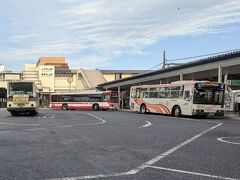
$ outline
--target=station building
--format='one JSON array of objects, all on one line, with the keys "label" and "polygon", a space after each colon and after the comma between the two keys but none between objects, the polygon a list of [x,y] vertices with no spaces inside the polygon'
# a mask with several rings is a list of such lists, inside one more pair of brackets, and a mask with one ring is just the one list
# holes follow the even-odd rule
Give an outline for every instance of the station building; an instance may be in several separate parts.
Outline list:
[{"label": "station building", "polygon": [[69,65],[66,61],[65,57],[40,57],[36,64],[25,64],[25,68],[24,71],[9,71],[5,70],[3,65],[0,65],[0,87],[7,88],[7,82],[24,80],[29,81],[34,81],[36,85],[40,92],[43,104],[48,105],[49,101],[49,97],[50,93],[54,92],[58,92],[77,91],[84,89],[95,89],[98,85],[106,82],[111,81],[122,79],[128,77],[133,76],[142,72],[143,71],[125,70],[99,70],[97,69],[93,70],[79,69],[73,70],[69,69]]}]

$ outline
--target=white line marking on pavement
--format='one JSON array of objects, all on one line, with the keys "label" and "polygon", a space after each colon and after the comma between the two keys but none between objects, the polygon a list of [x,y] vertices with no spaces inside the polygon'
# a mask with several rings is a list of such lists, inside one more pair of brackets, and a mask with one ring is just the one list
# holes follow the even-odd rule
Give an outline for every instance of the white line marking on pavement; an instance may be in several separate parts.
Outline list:
[{"label": "white line marking on pavement", "polygon": [[0,134],[9,133],[12,131],[0,131]]},{"label": "white line marking on pavement", "polygon": [[21,124],[7,123],[0,123],[0,125],[13,125],[20,126],[24,125],[25,127],[25,125],[30,126],[39,126],[39,124]]},{"label": "white line marking on pavement", "polygon": [[64,126],[58,126],[61,128],[72,127],[74,125],[66,125]]},{"label": "white line marking on pavement", "polygon": [[[103,124],[107,122],[101,118],[100,118],[89,113],[87,113],[88,115],[97,119],[101,121],[99,122],[94,123],[82,124],[74,124],[59,126],[54,127],[56,128],[64,128],[76,126],[88,126],[92,125]],[[5,123],[0,123],[0,125],[16,125],[21,126],[19,125],[32,126],[38,126],[41,124],[21,124]],[[48,128],[34,128],[32,129],[23,129],[21,130],[28,131],[33,131],[44,130]],[[0,133],[17,132],[15,131],[3,131],[1,132]],[[51,118],[54,118],[55,117],[53,114]],[[43,116],[43,118],[45,118],[48,116]],[[42,117],[37,117],[40,118]]]},{"label": "white line marking on pavement", "polygon": [[61,128],[65,128],[75,126],[91,126],[92,125],[103,124],[107,122],[101,118],[100,118],[89,113],[87,113],[88,115],[97,119],[101,121],[101,122],[94,123],[82,124],[74,124],[62,126],[58,126]]},{"label": "white line marking on pavement", "polygon": [[[150,115],[152,114],[146,116],[150,116],[158,118],[175,119],[174,120],[180,119],[183,120],[191,121],[202,122],[207,122],[215,124],[219,124],[221,122],[218,122],[214,120],[215,121],[206,120],[202,119],[204,120],[196,119],[194,119],[186,117],[178,118],[180,117],[165,116],[157,114],[155,115]],[[145,116],[142,114],[138,116],[143,116],[141,117]]]},{"label": "white line marking on pavement", "polygon": [[233,138],[236,139],[240,139],[240,137],[219,137],[221,138],[217,138],[217,140],[222,142],[231,144],[240,145],[240,143],[236,142],[235,142],[224,140],[223,139]]},{"label": "white line marking on pavement", "polygon": [[[112,177],[128,175],[132,175],[136,174],[140,171],[155,163],[169,155],[179,149],[190,143],[208,132],[222,125],[224,123],[220,123],[216,125],[196,135],[189,139],[174,147],[165,152],[158,156],[152,159],[137,167],[129,171],[125,172],[116,173],[103,175],[94,175],[74,177],[59,178],[53,179],[47,179],[50,180],[70,180],[87,179],[92,179],[108,177]],[[99,118],[97,117],[96,117],[97,119]]]},{"label": "white line marking on pavement", "polygon": [[74,180],[89,179],[95,179],[100,178],[115,177],[127,175],[131,175],[128,173],[124,172],[122,173],[117,173],[102,175],[104,174],[100,175],[91,175],[87,176],[71,177],[62,178],[50,179],[44,179],[47,180]]},{"label": "white line marking on pavement", "polygon": [[138,128],[144,128],[154,125],[150,122],[148,121],[144,121],[147,123],[142,126]]},{"label": "white line marking on pavement", "polygon": [[174,147],[165,152],[158,156],[154,158],[139,166],[132,170],[131,171],[136,173],[143,169],[144,169],[149,165],[151,165],[157,162],[162,159],[171,154],[177,150],[181,148],[195,140],[208,132],[222,125],[224,123],[219,123],[221,124],[218,124],[198,134],[189,139]]},{"label": "white line marking on pavement", "polygon": [[200,173],[187,171],[174,169],[161,167],[153,166],[147,166],[150,168],[158,169],[168,171],[174,172],[187,174],[201,176],[213,178],[219,179],[230,180],[240,180],[238,179],[228,177],[224,177],[220,176],[212,175]]},{"label": "white line marking on pavement", "polygon": [[28,131],[32,131],[43,130],[47,128],[36,128],[34,129],[25,129]]},{"label": "white line marking on pavement", "polygon": [[101,121],[102,122],[96,123],[86,124],[88,125],[99,124],[103,124],[107,122],[103,119],[93,115],[89,113],[86,113],[89,115]]}]

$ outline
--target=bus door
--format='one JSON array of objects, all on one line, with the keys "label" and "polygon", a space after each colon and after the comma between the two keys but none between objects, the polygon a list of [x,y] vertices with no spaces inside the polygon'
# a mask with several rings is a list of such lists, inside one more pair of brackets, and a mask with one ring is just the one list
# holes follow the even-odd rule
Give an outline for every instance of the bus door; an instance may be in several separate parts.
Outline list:
[{"label": "bus door", "polygon": [[183,106],[181,109],[182,111],[182,114],[189,115],[193,114],[192,113],[192,109],[193,95],[193,91],[192,87],[194,86],[190,86],[186,85],[184,86],[183,101],[184,99]]},{"label": "bus door", "polygon": [[61,95],[57,95],[57,102],[61,102],[61,97],[62,99]]}]

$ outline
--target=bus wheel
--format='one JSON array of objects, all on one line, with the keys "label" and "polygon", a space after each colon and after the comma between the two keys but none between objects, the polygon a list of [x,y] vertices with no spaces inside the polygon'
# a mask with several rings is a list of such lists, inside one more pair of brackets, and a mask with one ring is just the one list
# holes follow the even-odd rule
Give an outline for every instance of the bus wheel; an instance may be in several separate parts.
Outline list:
[{"label": "bus wheel", "polygon": [[10,112],[12,116],[16,116],[18,113],[14,111],[12,111]]},{"label": "bus wheel", "polygon": [[175,106],[172,111],[172,115],[176,117],[180,117],[181,115],[181,110],[179,106]]},{"label": "bus wheel", "polygon": [[68,110],[68,105],[67,104],[63,104],[62,107],[63,110]]},{"label": "bus wheel", "polygon": [[38,113],[37,111],[30,111],[30,115],[36,116]]},{"label": "bus wheel", "polygon": [[93,104],[92,109],[92,110],[97,111],[99,110],[99,105],[97,104]]},{"label": "bus wheel", "polygon": [[146,112],[146,105],[144,104],[142,104],[140,108],[141,113],[145,114]]}]

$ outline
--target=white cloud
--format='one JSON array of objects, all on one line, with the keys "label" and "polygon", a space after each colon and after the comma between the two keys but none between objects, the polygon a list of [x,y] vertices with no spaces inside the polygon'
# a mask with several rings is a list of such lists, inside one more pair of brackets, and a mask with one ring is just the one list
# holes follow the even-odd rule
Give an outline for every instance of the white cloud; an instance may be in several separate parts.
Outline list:
[{"label": "white cloud", "polygon": [[[81,3],[77,6],[61,12],[63,16],[74,20],[61,25],[66,25],[66,28],[70,29],[80,37],[84,37],[89,41],[94,43],[94,49],[105,50],[103,49],[118,51],[123,48],[137,49],[141,50],[142,48],[154,43],[158,40],[164,38],[171,36],[177,36],[198,34],[205,33],[220,33],[220,32],[232,30],[231,28],[224,28],[223,25],[240,22],[240,2],[235,0],[231,1],[202,1],[202,4],[189,1],[181,1],[173,3],[173,1],[159,1],[155,0],[149,1],[142,0],[120,1],[104,0],[102,1],[96,1],[88,3]],[[177,7],[181,7],[178,11]]]},{"label": "white cloud", "polygon": [[39,57],[44,56],[63,56],[78,52],[86,48],[83,44],[79,43],[73,43],[58,41],[50,41],[44,44],[35,45],[35,46],[28,48],[10,48],[4,51],[5,50],[0,51],[0,59],[11,60],[18,61],[22,61],[23,57],[24,57],[25,60],[37,60]]},{"label": "white cloud", "polygon": [[[240,23],[240,5],[239,0],[205,0],[197,1],[183,0],[179,1],[175,0],[129,0],[125,1],[113,0],[84,0],[80,1],[74,0],[59,0],[49,6],[47,3],[46,7],[51,8],[44,12],[45,6],[41,6],[42,11],[39,15],[35,14],[37,21],[26,19],[32,17],[28,14],[22,16],[25,18],[21,28],[25,29],[30,27],[34,27],[34,33],[25,34],[21,32],[15,31],[16,35],[11,35],[9,39],[13,42],[21,41],[23,46],[3,48],[0,51],[0,59],[18,61],[33,59],[37,59],[41,56],[65,56],[71,61],[72,67],[76,67],[95,68],[105,66],[115,57],[127,54],[146,54],[143,49],[153,44],[162,39],[169,37],[176,36],[195,35],[209,33],[218,33],[235,30],[234,23]],[[33,37],[35,40],[30,43],[23,43]]]},{"label": "white cloud", "polygon": [[83,68],[88,69],[98,69],[104,67],[109,64],[108,59],[109,61],[109,57],[99,56],[95,54],[91,54],[89,55],[84,56],[77,58],[79,59],[72,59],[68,60],[70,67],[70,68],[75,69]]},{"label": "white cloud", "polygon": [[10,38],[11,41],[14,42],[18,42],[18,41],[33,37],[37,35],[37,34],[32,33],[30,34],[17,35]]}]

